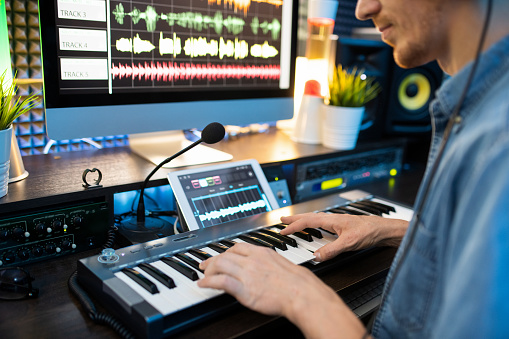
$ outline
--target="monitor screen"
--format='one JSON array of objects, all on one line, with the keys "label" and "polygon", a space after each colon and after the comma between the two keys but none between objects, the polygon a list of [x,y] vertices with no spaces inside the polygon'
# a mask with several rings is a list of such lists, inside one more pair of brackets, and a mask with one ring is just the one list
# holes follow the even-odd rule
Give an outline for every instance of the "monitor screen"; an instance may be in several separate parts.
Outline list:
[{"label": "monitor screen", "polygon": [[227,222],[270,211],[279,208],[277,201],[259,164],[254,159],[223,164],[177,171],[169,173],[168,178],[185,222],[187,231],[219,225]]},{"label": "monitor screen", "polygon": [[183,129],[202,128],[212,121],[234,125],[289,119],[293,114],[293,89],[296,47],[297,13],[297,1],[288,0],[50,0],[40,6],[40,23],[43,66],[45,110],[48,136],[56,140],[113,135],[121,135]]}]

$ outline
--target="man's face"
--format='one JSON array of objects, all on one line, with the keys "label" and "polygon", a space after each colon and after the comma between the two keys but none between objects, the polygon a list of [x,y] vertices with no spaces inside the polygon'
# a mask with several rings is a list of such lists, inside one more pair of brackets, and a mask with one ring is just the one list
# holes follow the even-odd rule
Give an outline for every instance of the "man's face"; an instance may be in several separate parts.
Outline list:
[{"label": "man's face", "polygon": [[394,48],[394,57],[397,64],[402,67],[407,68],[419,66],[443,56],[446,51],[445,37],[447,33],[444,18],[445,5],[449,1],[439,0],[357,0],[356,16],[361,20],[372,19],[377,28],[382,33],[382,40]]}]

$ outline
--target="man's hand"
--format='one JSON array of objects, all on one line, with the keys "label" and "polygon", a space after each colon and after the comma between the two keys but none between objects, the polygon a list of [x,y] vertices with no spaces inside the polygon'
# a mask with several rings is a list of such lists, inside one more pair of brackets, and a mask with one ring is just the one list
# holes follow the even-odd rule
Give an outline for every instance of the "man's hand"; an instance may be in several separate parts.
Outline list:
[{"label": "man's hand", "polygon": [[408,227],[408,222],[403,220],[393,219],[374,216],[361,216],[342,214],[314,213],[306,213],[293,216],[282,217],[281,221],[288,226],[279,233],[286,235],[308,228],[321,228],[338,235],[338,239],[333,242],[326,245],[315,251],[316,261],[322,261],[328,260],[343,252],[363,249],[375,246],[398,246]]},{"label": "man's hand", "polygon": [[344,334],[344,338],[348,337],[347,333],[351,333],[353,338],[360,338],[364,332],[362,324],[332,289],[326,285],[307,268],[293,264],[275,251],[266,248],[243,243],[239,243],[228,250],[201,263],[200,268],[204,270],[205,277],[198,282],[198,286],[220,289],[234,296],[240,303],[249,308],[268,315],[283,315],[300,328],[308,338],[331,338],[340,333]]}]

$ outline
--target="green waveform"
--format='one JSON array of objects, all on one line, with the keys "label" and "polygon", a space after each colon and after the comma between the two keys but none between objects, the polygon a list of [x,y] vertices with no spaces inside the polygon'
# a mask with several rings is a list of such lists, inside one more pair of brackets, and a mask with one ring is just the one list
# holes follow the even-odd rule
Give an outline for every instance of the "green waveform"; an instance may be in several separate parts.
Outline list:
[{"label": "green waveform", "polygon": [[237,17],[231,16],[224,18],[221,12],[217,11],[214,16],[210,16],[199,13],[188,12],[176,13],[166,13],[158,14],[156,10],[153,6],[147,6],[145,12],[141,12],[136,6],[131,12],[126,13],[122,4],[120,2],[113,11],[114,18],[119,24],[123,25],[125,16],[130,16],[135,25],[141,20],[145,20],[147,31],[151,32],[155,31],[157,22],[160,20],[167,22],[169,26],[177,25],[181,27],[201,31],[205,29],[213,28],[218,35],[222,34],[224,27],[229,33],[237,35],[242,32],[246,23],[243,19]]},{"label": "green waveform", "polygon": [[273,41],[274,40],[278,40],[281,29],[281,25],[280,23],[277,19],[273,19],[272,22],[265,21],[261,23],[260,22],[258,18],[259,17],[254,17],[250,25],[253,32],[256,36],[258,34],[258,30],[261,29],[263,33],[263,34],[267,34],[270,30]]}]

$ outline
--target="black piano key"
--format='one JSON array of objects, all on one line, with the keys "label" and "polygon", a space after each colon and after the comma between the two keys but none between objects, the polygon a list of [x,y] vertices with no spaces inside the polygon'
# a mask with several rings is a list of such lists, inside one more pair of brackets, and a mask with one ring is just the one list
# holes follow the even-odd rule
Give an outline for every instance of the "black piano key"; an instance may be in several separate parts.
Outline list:
[{"label": "black piano key", "polygon": [[[304,231],[296,231],[298,232],[294,232],[292,235],[296,236],[306,241],[311,242],[313,241],[311,234],[308,233]],[[282,230],[282,229],[286,228],[286,225],[282,224],[278,224],[273,226],[275,227]]]},{"label": "black piano key", "polygon": [[202,260],[206,260],[211,257],[212,257],[212,255],[202,250],[196,249],[191,249],[187,251],[192,254]]},{"label": "black piano key", "polygon": [[261,233],[267,234],[272,236],[280,240],[293,247],[298,247],[296,240],[284,235],[279,234],[279,233],[272,230],[265,229],[258,231]]},{"label": "black piano key", "polygon": [[228,247],[228,248],[232,247],[237,243],[235,242],[230,240],[224,239],[220,241],[220,243]]},{"label": "black piano key", "polygon": [[159,293],[159,292],[156,285],[137,271],[131,268],[126,268],[122,269],[123,274],[124,273],[128,276],[135,282],[148,291],[149,293],[154,294]]},{"label": "black piano key", "polygon": [[287,247],[286,244],[282,241],[276,238],[266,234],[264,234],[260,232],[250,232],[249,234],[255,237],[265,241],[273,245],[277,248],[283,251],[287,251]]},{"label": "black piano key", "polygon": [[298,232],[294,232],[292,235],[296,236],[303,240],[310,242],[313,242],[313,238],[312,238],[311,234],[308,233],[304,231],[296,231]]},{"label": "black piano key", "polygon": [[350,214],[343,210],[341,210],[337,208],[334,208],[326,210],[326,212],[329,212],[337,214]]},{"label": "black piano key", "polygon": [[377,210],[381,213],[384,214],[389,214],[390,210],[390,209],[385,207],[374,204],[372,204],[372,202],[368,200],[364,200],[362,201],[357,201],[356,204],[364,206],[368,208],[372,208]]},{"label": "black piano key", "polygon": [[369,215],[371,214],[362,211],[351,208],[349,208],[345,206],[341,206],[341,207],[334,208],[330,210],[331,212],[338,213],[356,215]]},{"label": "black piano key", "polygon": [[396,212],[396,210],[394,206],[392,206],[378,202],[377,202],[370,200],[364,200],[363,202],[369,203],[373,205],[379,206],[387,209],[391,212]]},{"label": "black piano key", "polygon": [[319,230],[311,228],[306,228],[302,231],[304,231],[319,239],[322,239],[323,237],[322,233]]},{"label": "black piano key", "polygon": [[149,264],[145,263],[142,263],[138,265],[141,269],[147,273],[167,287],[171,289],[176,287],[175,283],[172,278],[167,275],[155,267]]},{"label": "black piano key", "polygon": [[275,246],[265,241],[258,238],[253,237],[248,235],[239,235],[238,238],[251,244],[261,246],[267,247],[272,249],[275,250]]},{"label": "black piano key", "polygon": [[162,257],[160,260],[174,269],[188,278],[193,281],[195,281],[199,279],[199,277],[196,271],[187,266],[181,262],[170,257]]},{"label": "black piano key", "polygon": [[199,267],[199,262],[193,259],[187,255],[183,253],[177,253],[179,254],[175,254],[175,257],[181,260],[193,268],[203,273],[203,269],[202,271]]},{"label": "black piano key", "polygon": [[350,206],[369,213],[380,216],[380,217],[382,216],[382,212],[377,208],[370,207],[356,202],[352,202],[348,205]]},{"label": "black piano key", "polygon": [[228,248],[228,247],[222,244],[218,243],[211,243],[207,245],[209,247],[215,251],[219,253],[221,253],[225,252]]}]

